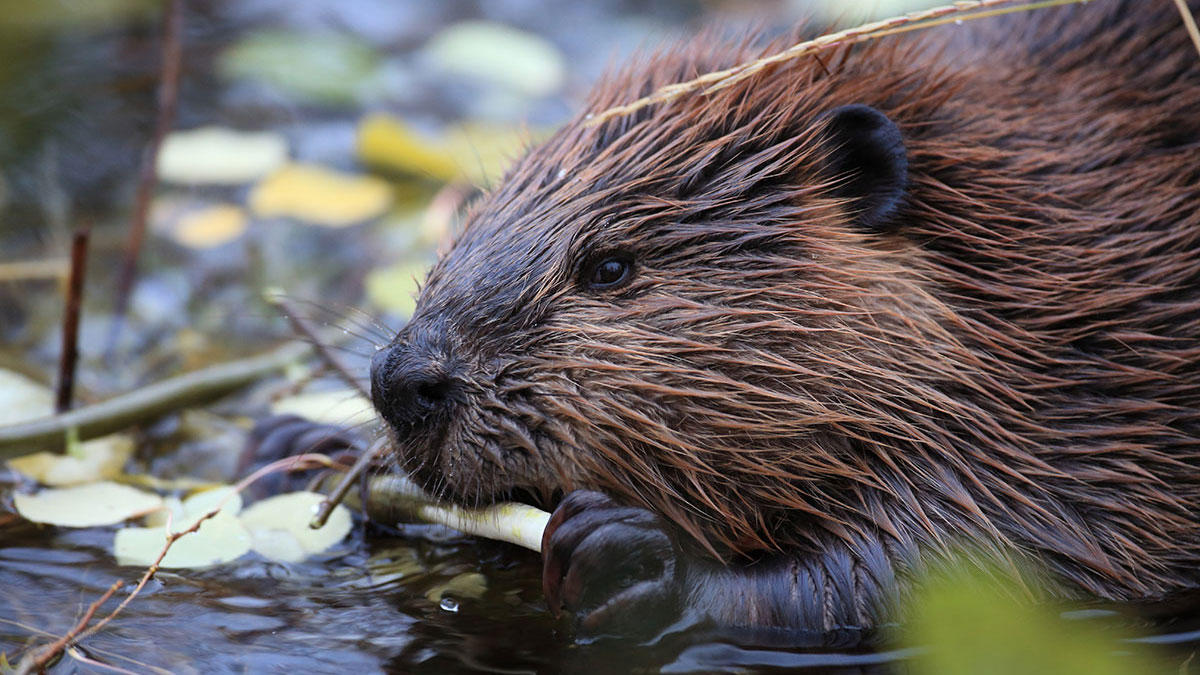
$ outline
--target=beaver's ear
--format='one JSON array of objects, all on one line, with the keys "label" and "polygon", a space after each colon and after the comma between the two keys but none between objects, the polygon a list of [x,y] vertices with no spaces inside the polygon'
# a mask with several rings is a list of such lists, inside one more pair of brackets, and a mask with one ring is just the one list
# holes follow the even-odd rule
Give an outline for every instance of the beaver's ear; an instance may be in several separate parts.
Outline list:
[{"label": "beaver's ear", "polygon": [[824,114],[827,149],[826,171],[830,177],[838,180],[837,195],[851,201],[859,223],[866,228],[886,229],[894,223],[893,218],[903,199],[908,180],[908,164],[906,150],[899,129],[886,115],[871,107],[863,105],[846,105]]}]

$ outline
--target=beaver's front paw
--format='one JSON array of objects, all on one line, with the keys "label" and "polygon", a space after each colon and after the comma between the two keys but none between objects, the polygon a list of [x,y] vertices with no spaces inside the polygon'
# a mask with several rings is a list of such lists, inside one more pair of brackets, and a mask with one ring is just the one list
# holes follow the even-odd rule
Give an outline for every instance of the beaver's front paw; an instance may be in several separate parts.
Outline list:
[{"label": "beaver's front paw", "polygon": [[556,615],[562,607],[575,614],[577,633],[582,637],[617,635],[629,637],[648,637],[667,625],[679,614],[679,580],[683,577],[678,547],[659,517],[648,510],[620,505],[602,493],[586,491],[569,493],[555,511],[544,532],[542,547],[544,561],[543,586],[549,606]]}]

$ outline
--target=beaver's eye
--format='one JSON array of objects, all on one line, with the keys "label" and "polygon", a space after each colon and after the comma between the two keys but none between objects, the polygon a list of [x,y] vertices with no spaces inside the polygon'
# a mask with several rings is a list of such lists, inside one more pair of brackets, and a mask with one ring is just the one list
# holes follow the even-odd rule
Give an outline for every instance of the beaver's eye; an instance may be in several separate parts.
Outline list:
[{"label": "beaver's eye", "polygon": [[627,282],[632,275],[633,263],[631,256],[621,254],[606,255],[590,268],[586,281],[587,285],[593,290],[606,290],[615,288]]}]

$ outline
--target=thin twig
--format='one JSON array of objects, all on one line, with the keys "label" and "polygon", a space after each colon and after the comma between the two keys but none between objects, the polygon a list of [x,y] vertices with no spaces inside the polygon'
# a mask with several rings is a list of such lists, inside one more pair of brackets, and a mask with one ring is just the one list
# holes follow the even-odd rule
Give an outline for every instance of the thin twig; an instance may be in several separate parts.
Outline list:
[{"label": "thin twig", "polygon": [[86,440],[124,429],[133,424],[156,418],[177,409],[210,401],[256,381],[265,376],[280,370],[304,357],[311,350],[307,344],[293,342],[286,344],[269,353],[238,361],[229,362],[170,378],[96,404],[78,408],[62,414],[18,424],[0,426],[0,460],[40,450],[58,450],[64,447],[67,431],[74,428],[80,440]]},{"label": "thin twig", "polygon": [[124,585],[123,581],[116,582],[105,595],[93,603],[81,621],[69,632],[39,652],[30,665],[23,664],[17,669],[17,673],[28,673],[34,670],[42,670],[51,659],[70,645],[76,644],[100,631],[123,611],[139,594],[160,568],[161,562],[169,552],[172,545],[181,538],[197,531],[203,523],[218,515],[233,494],[239,493],[264,476],[281,470],[303,470],[322,467],[331,469],[334,465],[328,456],[316,454],[304,454],[278,460],[261,468],[235,485],[233,490],[207,512],[201,516],[189,527],[178,532],[171,532],[171,514],[169,514],[165,530],[167,534],[164,544],[154,561],[150,564],[132,591],[105,617],[89,627],[87,627],[99,607],[110,598],[115,591]]},{"label": "thin twig", "polygon": [[163,36],[160,84],[158,91],[158,113],[153,134],[142,158],[128,241],[120,270],[116,292],[116,304],[105,355],[111,357],[116,345],[127,309],[132,288],[136,280],[139,256],[144,243],[150,200],[157,178],[157,159],[162,142],[172,127],[176,116],[181,68],[183,8],[182,0],[168,0],[163,21]]},{"label": "thin twig", "polygon": [[86,277],[86,269],[88,246],[91,228],[89,222],[73,235],[71,254],[71,265],[63,324],[59,373],[56,401],[56,412],[61,414],[71,408],[73,391],[78,360],[78,330],[84,282]]},{"label": "thin twig", "polygon": [[16,669],[16,673],[41,672],[49,662],[71,643],[75,642],[77,638],[86,628],[100,607],[112,597],[115,592],[124,586],[124,580],[118,580],[112,584],[104,594],[90,605],[85,613],[77,623],[64,635],[34,655],[23,660]]},{"label": "thin twig", "polygon": [[1050,0],[974,13],[968,12],[1012,4],[1018,0],[964,0],[950,5],[945,5],[865,24],[796,44],[778,53],[723,70],[708,73],[687,81],[664,86],[647,96],[624,105],[615,106],[591,116],[586,124],[593,126],[617,117],[625,116],[652,104],[667,102],[693,92],[710,93],[750,77],[773,65],[833,48],[854,44],[901,32],[924,29],[952,22],[965,21],[1011,13],[1084,2],[1089,0]]},{"label": "thin twig", "polygon": [[349,471],[344,474],[341,479],[328,494],[326,498],[319,504],[318,509],[309,525],[311,529],[319,529],[324,526],[336,506],[342,502],[351,487],[357,482],[374,460],[390,447],[385,439],[379,439],[371,447],[361,454]]},{"label": "thin twig", "polygon": [[319,335],[309,322],[302,318],[288,299],[278,294],[271,294],[267,296],[267,301],[281,310],[294,330],[310,341],[313,346],[318,357],[346,383],[361,394],[366,399],[370,400],[370,394],[358,378],[354,377],[345,364],[328,347],[324,339]]},{"label": "thin twig", "polygon": [[1185,26],[1196,48],[1198,53],[1200,53],[1200,29],[1198,29],[1194,16],[1187,6],[1186,0],[1175,0],[1175,3],[1179,10]]}]

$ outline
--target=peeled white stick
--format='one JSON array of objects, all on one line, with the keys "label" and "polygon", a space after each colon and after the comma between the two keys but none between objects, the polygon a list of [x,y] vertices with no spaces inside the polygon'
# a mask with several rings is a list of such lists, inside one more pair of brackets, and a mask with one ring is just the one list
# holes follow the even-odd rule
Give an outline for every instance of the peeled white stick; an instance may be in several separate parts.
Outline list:
[{"label": "peeled white stick", "polygon": [[468,510],[451,506],[428,505],[420,507],[416,512],[417,517],[427,522],[441,524],[468,534],[507,542],[540,552],[544,531],[551,514],[535,507],[519,503],[508,502],[496,504],[482,509]]},{"label": "peeled white stick", "polygon": [[[518,503],[501,503],[478,509],[469,509],[436,503],[405,476],[393,474],[372,476],[368,483],[366,511],[371,518],[384,522],[394,522],[412,518],[429,523],[443,525],[470,535],[504,541],[540,552],[543,532],[551,514],[538,508]],[[349,490],[344,499],[352,507],[362,508],[357,490]]]}]

